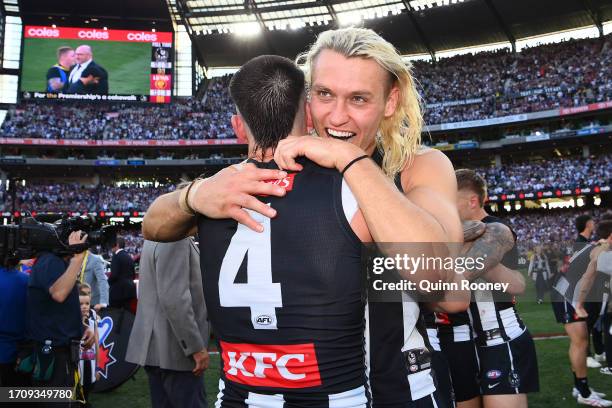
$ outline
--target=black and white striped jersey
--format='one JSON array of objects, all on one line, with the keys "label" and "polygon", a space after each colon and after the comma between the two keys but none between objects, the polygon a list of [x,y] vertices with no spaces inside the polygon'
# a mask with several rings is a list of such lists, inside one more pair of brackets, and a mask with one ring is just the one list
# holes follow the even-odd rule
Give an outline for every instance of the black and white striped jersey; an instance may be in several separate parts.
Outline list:
[{"label": "black and white striped jersey", "polygon": [[[576,250],[569,261],[569,266],[567,272],[563,275],[559,276],[553,285],[554,290],[558,292],[561,296],[575,307],[577,303],[581,289],[581,280],[585,273],[588,267],[592,250],[597,246],[595,244],[587,243],[577,243],[574,247]],[[610,291],[610,276],[606,272],[606,268],[603,264],[598,262],[595,278],[590,291],[586,299],[591,302],[601,302],[608,299]],[[599,257],[605,260],[607,255],[606,253]]]},{"label": "black and white striped jersey", "polygon": [[[479,346],[491,346],[504,343],[520,336],[525,330],[525,326],[518,314],[514,303],[514,297],[509,294],[501,292],[495,292],[488,290],[477,290],[473,292],[473,300],[470,305],[469,312],[470,322],[474,335],[474,339]],[[518,270],[518,251],[516,242],[512,249],[505,254],[501,263],[510,269]],[[493,222],[505,223],[502,219],[492,216],[488,216],[480,220],[485,223],[495,223]],[[513,230],[512,233],[516,241],[516,235]]]},{"label": "black and white striped jersey", "polygon": [[[369,383],[372,394],[372,407],[410,407],[411,403],[434,393],[436,389],[431,367],[431,354],[433,349],[429,341],[427,330],[418,300],[411,298],[408,293],[402,292],[394,302],[368,302],[366,313],[366,355]],[[382,157],[377,149],[371,158],[380,166],[382,162]],[[399,173],[394,181],[397,188],[403,192]]]},{"label": "black and white striped jersey", "polygon": [[[347,408],[368,406],[365,370],[364,335],[364,279],[360,263],[361,243],[350,227],[347,215],[357,210],[343,205],[343,197],[352,196],[338,171],[322,168],[307,160],[300,160],[304,167],[301,172],[290,175],[279,183],[288,191],[285,197],[265,197],[259,198],[278,211],[272,220],[250,211],[253,217],[264,225],[264,232],[257,233],[232,220],[222,220],[200,217],[198,221],[203,284],[209,316],[220,347],[221,359],[221,379],[218,407],[265,407],[306,406]],[[272,163],[256,163],[259,167],[276,168]]]},{"label": "black and white striped jersey", "polygon": [[473,340],[472,334],[472,330],[470,326],[470,319],[468,311],[456,313],[435,313],[435,324],[438,330],[438,337],[442,343],[461,342]]},{"label": "black and white striped jersey", "polygon": [[424,319],[420,312],[419,303],[403,292],[398,302],[373,302],[367,304],[366,325],[366,355],[369,372],[369,381],[372,394],[372,407],[409,407],[410,403],[434,393],[436,389],[431,367],[431,355],[433,348],[430,342]]}]

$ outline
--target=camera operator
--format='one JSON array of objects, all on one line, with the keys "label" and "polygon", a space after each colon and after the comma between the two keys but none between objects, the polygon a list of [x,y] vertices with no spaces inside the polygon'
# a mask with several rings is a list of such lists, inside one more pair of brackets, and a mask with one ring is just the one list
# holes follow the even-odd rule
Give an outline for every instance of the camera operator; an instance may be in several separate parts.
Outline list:
[{"label": "camera operator", "polygon": [[15,260],[5,265],[0,266],[0,311],[0,386],[4,387],[13,386],[25,386],[29,383],[26,377],[14,371],[17,356],[18,344],[24,340],[25,333],[26,311],[26,302],[28,275],[17,269],[18,260]]},{"label": "camera operator", "polygon": [[[47,251],[42,251],[38,255],[32,270],[28,287],[27,314],[27,336],[34,344],[34,354],[37,365],[33,373],[33,384],[37,386],[74,387],[78,358],[78,349],[82,340],[85,347],[91,347],[95,339],[94,334],[90,329],[85,329],[82,323],[77,285],[77,279],[82,267],[84,252],[62,257]],[[68,237],[68,246],[81,245],[85,251],[86,235],[81,236],[82,231],[74,231]]]}]

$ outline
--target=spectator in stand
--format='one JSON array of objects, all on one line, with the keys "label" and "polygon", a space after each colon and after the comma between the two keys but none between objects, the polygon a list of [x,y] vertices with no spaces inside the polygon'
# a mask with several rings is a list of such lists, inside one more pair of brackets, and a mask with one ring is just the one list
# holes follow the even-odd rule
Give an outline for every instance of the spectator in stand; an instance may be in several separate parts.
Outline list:
[{"label": "spectator in stand", "polygon": [[[76,183],[67,183],[61,184],[38,182],[29,182],[25,188],[17,187],[15,211],[62,212],[74,211],[83,213],[97,211],[145,211],[154,198],[159,195],[173,190],[174,186],[170,184],[155,186],[151,185],[143,186],[137,183],[117,185],[113,183],[109,185],[101,183],[96,186],[87,186]],[[612,185],[612,155],[602,155],[590,158],[561,158],[544,161],[507,164],[497,167],[476,168],[476,171],[484,176],[489,186],[490,195],[506,192],[530,191],[546,189],[571,189],[596,185]],[[4,211],[12,211],[12,196],[4,191],[0,191],[0,203]],[[129,253],[135,255],[138,251]]]},{"label": "spectator in stand", "polygon": [[603,185],[610,184],[612,177],[612,155],[603,155],[593,158],[560,158],[538,162],[533,162],[506,164],[499,167],[491,167],[474,169],[484,175],[489,186],[491,186],[489,190],[490,194],[498,194],[503,192],[534,191],[548,189],[573,189],[579,187],[589,187],[595,185]]},{"label": "spectator in stand", "polygon": [[[609,68],[612,64],[612,34],[603,38],[575,40],[526,48],[515,54],[508,49],[442,58],[434,64],[420,61],[414,63],[415,78],[423,85],[421,92],[425,101],[425,123],[432,124],[466,121],[533,112],[564,107],[572,107],[612,100],[612,76]],[[169,105],[156,106],[113,104],[99,104],[88,106],[67,103],[52,105],[28,102],[11,111],[0,131],[1,137],[32,138],[116,140],[120,139],[143,140],[213,139],[236,138],[229,122],[234,108],[229,96],[228,87],[230,76],[212,80],[202,102],[194,99],[177,100]]]}]

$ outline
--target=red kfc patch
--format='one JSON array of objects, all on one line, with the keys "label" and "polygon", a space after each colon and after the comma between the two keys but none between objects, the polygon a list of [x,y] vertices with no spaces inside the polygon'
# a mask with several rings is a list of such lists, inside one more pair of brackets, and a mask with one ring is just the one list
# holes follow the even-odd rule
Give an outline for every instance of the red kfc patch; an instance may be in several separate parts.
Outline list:
[{"label": "red kfc patch", "polygon": [[313,343],[290,345],[265,345],[237,343],[229,343],[220,341],[223,363],[223,368],[226,379],[245,385],[278,388],[304,388],[320,386],[322,382]]},{"label": "red kfc patch", "polygon": [[[288,192],[292,190],[293,188],[295,175],[298,173],[290,173],[292,174],[288,174],[285,178],[279,180],[279,179],[268,180],[264,181],[265,183],[274,184],[279,186],[283,188]],[[269,195],[262,194],[263,198],[264,197]]]}]

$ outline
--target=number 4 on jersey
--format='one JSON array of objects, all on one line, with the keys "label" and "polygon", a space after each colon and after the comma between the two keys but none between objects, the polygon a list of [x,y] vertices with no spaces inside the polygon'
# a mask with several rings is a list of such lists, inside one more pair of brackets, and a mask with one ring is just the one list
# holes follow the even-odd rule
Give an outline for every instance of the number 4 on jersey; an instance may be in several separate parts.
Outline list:
[{"label": "number 4 on jersey", "polygon": [[[219,288],[220,306],[225,307],[250,307],[251,321],[255,329],[277,329],[276,307],[282,307],[281,284],[272,282],[271,257],[271,224],[270,219],[251,210],[245,209],[255,220],[263,225],[264,231],[260,233],[254,231],[239,223],[236,232],[233,236],[222,263],[219,278]],[[235,283],[237,275],[247,253],[247,283]]]}]

